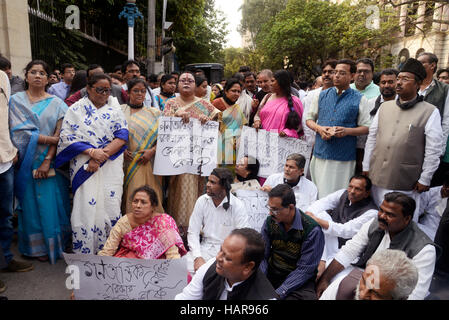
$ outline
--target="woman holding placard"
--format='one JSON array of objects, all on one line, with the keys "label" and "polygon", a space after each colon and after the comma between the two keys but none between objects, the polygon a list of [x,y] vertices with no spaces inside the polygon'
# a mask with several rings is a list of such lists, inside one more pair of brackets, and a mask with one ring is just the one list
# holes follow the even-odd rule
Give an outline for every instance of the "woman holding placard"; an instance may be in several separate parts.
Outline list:
[{"label": "woman holding placard", "polygon": [[[178,84],[179,96],[171,99],[167,101],[162,115],[170,117],[182,117],[184,122],[189,122],[191,117],[197,119],[204,123],[210,120],[221,120],[221,113],[209,102],[201,98],[195,96],[195,77],[193,73],[189,72],[184,72],[179,76]],[[186,232],[190,217],[196,201],[198,197],[204,193],[205,185],[205,180],[201,176],[188,173],[170,177],[168,189],[168,212],[173,216],[182,232]]]}]

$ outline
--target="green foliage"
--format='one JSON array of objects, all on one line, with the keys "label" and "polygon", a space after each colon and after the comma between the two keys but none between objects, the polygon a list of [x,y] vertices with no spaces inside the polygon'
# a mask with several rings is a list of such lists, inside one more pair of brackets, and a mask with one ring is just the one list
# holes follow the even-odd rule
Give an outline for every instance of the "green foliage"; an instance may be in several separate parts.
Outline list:
[{"label": "green foliage", "polygon": [[[260,27],[245,26],[249,30],[256,30],[255,41],[256,48],[264,55],[267,66],[273,69],[284,68],[284,61],[287,57],[295,72],[309,76],[313,73],[317,74],[317,66],[330,57],[346,57],[354,59],[364,56],[371,57],[374,61],[381,52],[381,47],[389,43],[394,34],[398,29],[398,22],[393,11],[385,9],[379,11],[381,20],[380,29],[367,28],[366,24],[370,14],[366,9],[368,5],[378,5],[377,1],[360,0],[353,6],[348,0],[340,4],[333,3],[328,1],[312,0],[288,0],[285,9],[278,12],[272,11],[270,16],[267,12]],[[242,28],[251,21],[252,17],[243,11]],[[246,4],[250,4],[266,2],[265,0],[247,0]]]},{"label": "green foliage", "polygon": [[259,53],[250,49],[246,48],[231,48],[233,47],[224,49],[224,76],[227,78],[238,72],[240,66],[249,66],[253,70],[260,70],[264,69],[264,63],[263,56]]}]

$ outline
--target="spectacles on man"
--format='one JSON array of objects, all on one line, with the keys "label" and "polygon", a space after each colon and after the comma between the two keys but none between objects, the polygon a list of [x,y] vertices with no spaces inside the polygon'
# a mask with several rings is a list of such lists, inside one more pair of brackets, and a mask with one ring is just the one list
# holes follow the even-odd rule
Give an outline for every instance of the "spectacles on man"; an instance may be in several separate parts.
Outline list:
[{"label": "spectacles on man", "polygon": [[111,88],[98,87],[94,87],[95,91],[99,94],[110,94],[111,92]]},{"label": "spectacles on man", "polygon": [[268,205],[268,204],[265,206],[273,215],[277,216],[280,213],[283,208],[273,208]]}]

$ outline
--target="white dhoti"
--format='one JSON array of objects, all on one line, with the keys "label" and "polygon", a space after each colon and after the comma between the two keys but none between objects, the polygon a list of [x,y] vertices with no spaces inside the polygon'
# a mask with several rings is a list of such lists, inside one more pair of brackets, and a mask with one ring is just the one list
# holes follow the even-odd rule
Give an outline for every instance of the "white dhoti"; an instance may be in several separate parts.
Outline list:
[{"label": "white dhoti", "polygon": [[320,159],[313,156],[310,165],[310,169],[312,181],[314,182],[318,189],[318,200],[340,189],[346,189],[349,183],[349,179],[355,174],[356,161],[341,161]]}]

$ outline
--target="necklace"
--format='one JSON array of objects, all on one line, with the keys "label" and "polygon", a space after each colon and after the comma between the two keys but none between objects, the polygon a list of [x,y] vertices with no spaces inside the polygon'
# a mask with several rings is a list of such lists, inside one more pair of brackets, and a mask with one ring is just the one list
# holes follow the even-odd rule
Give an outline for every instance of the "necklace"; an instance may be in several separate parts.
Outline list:
[{"label": "necklace", "polygon": [[44,90],[44,93],[38,96],[34,96],[30,93],[31,92],[27,90],[26,92],[29,99],[31,103],[34,103],[41,100],[46,97],[47,94]]}]

